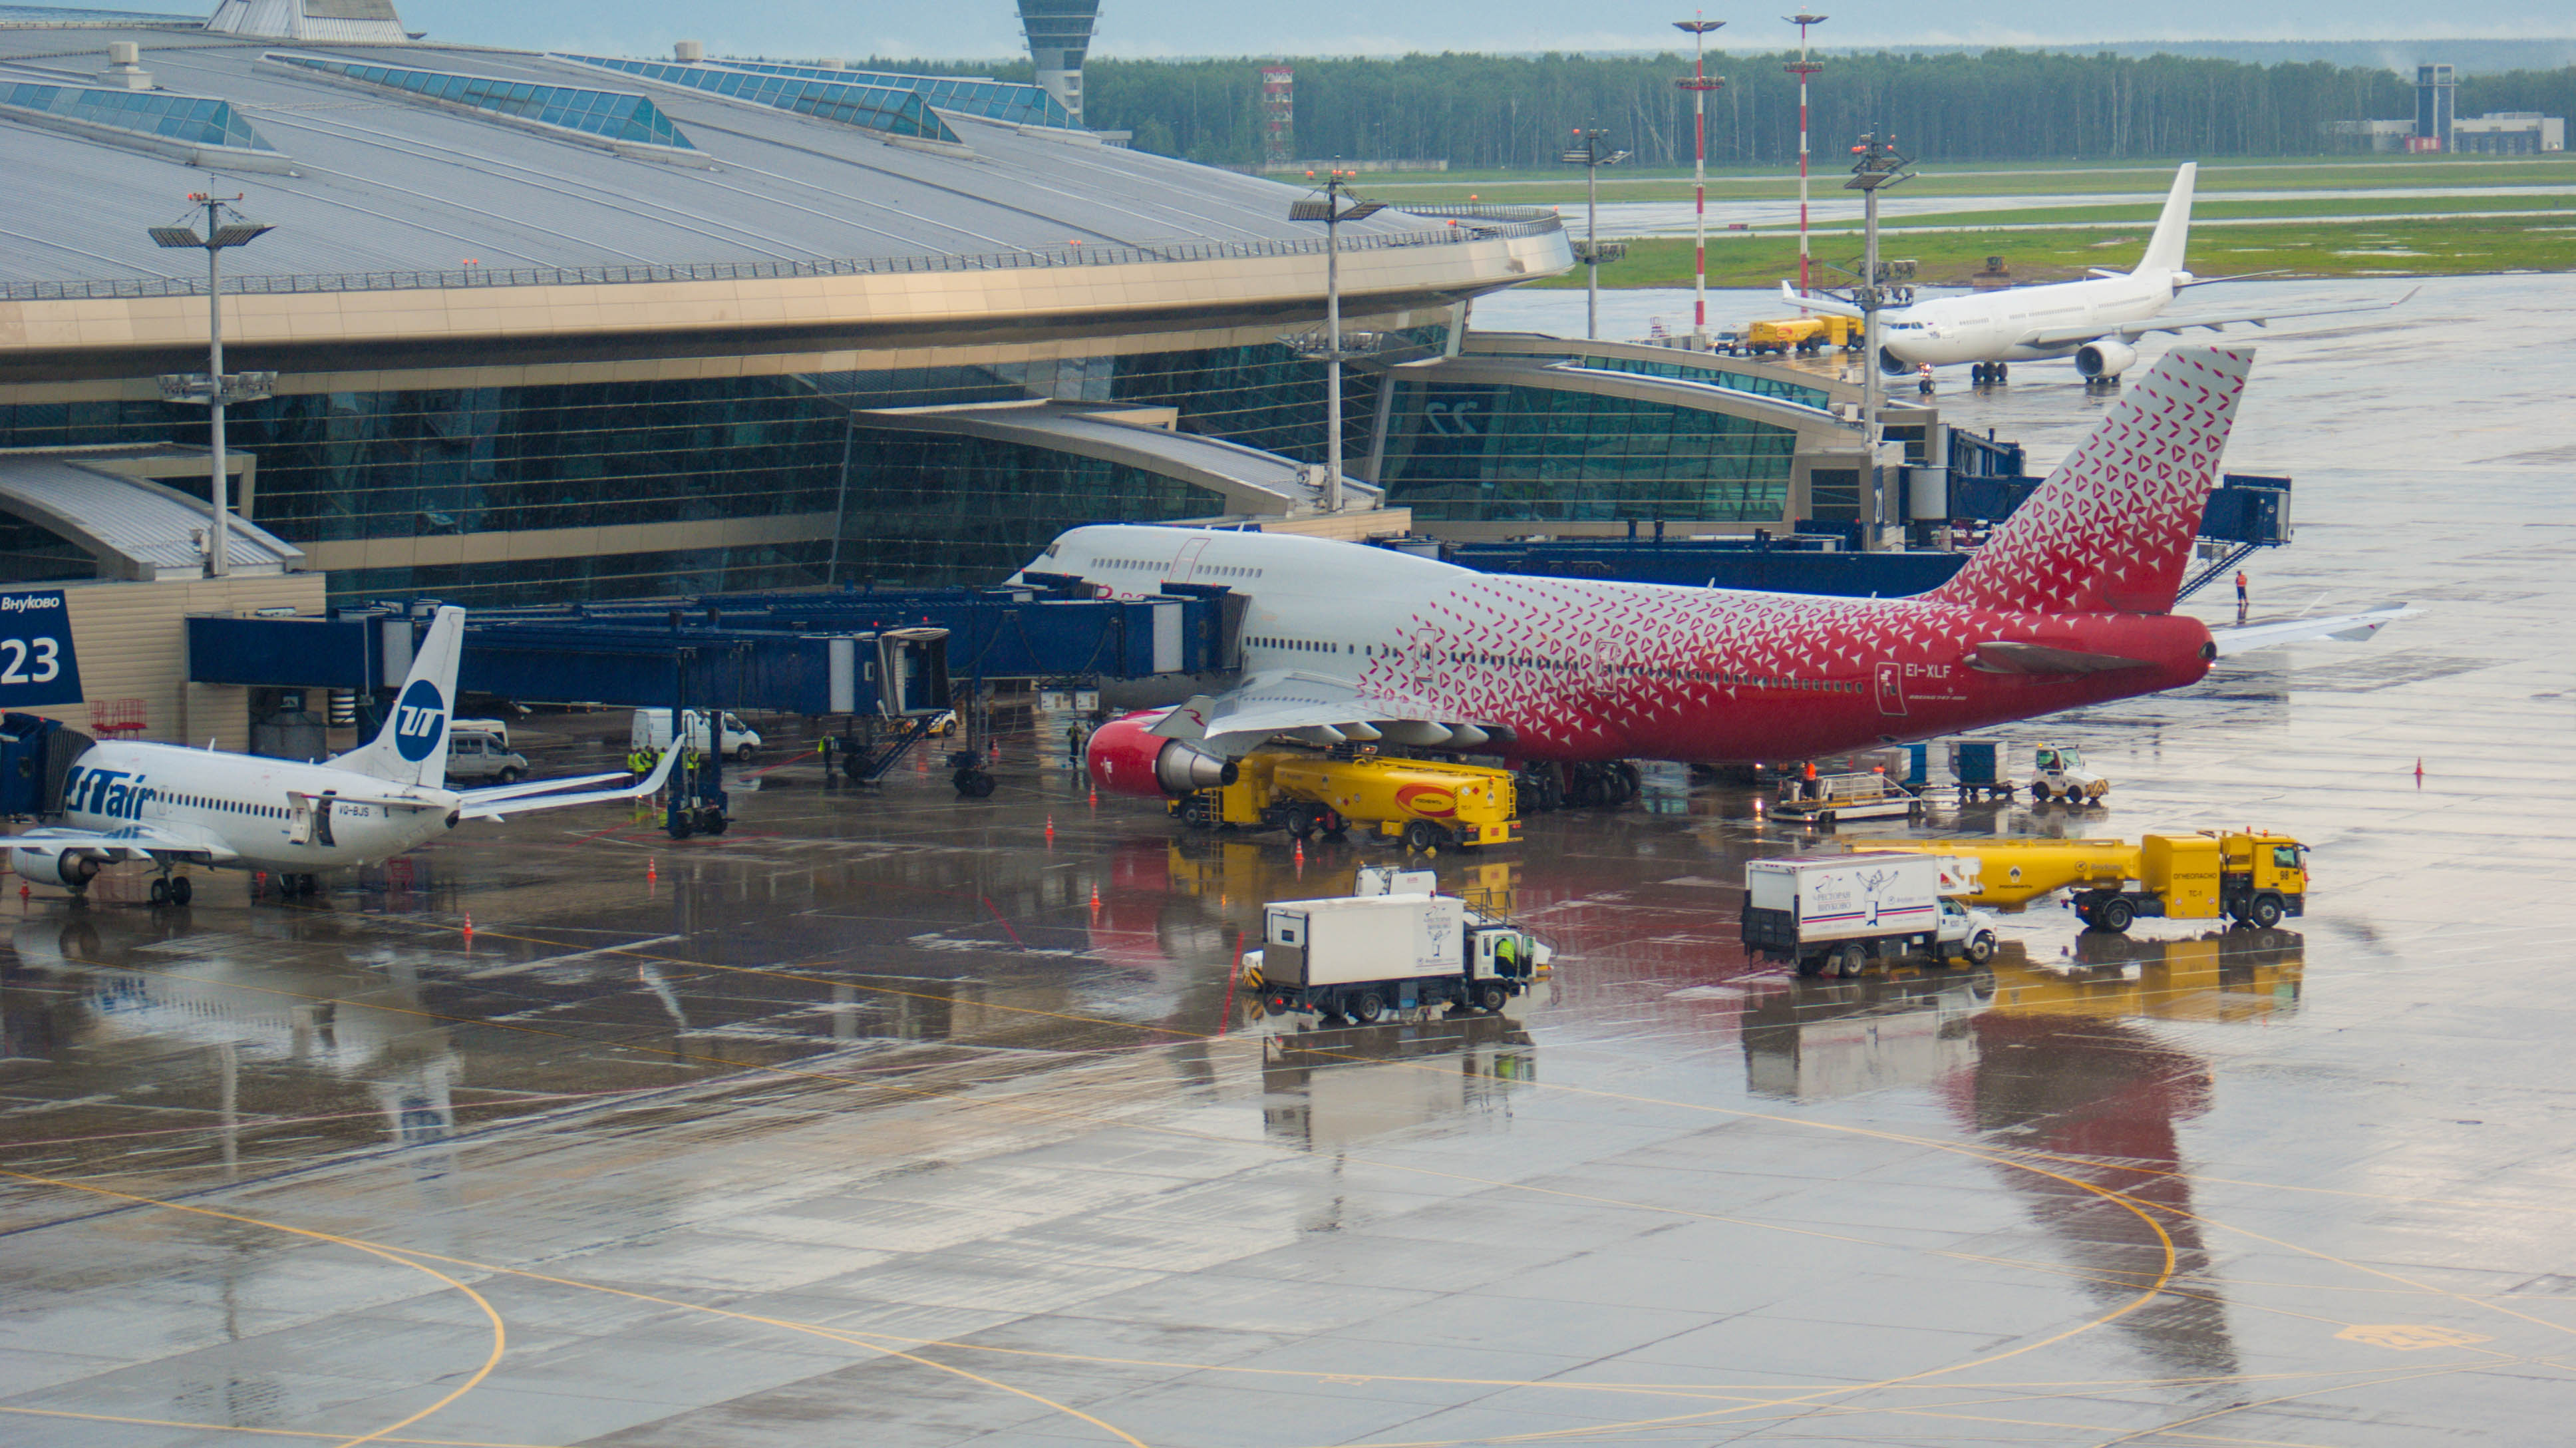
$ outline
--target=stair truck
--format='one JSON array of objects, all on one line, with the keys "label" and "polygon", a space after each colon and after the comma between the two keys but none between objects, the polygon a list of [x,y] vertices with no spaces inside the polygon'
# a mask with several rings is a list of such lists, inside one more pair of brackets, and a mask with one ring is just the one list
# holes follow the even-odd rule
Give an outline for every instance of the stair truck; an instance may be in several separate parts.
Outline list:
[{"label": "stair truck", "polygon": [[1279,828],[1302,840],[1316,834],[1339,834],[1354,823],[1416,851],[1515,843],[1521,838],[1517,791],[1511,770],[1368,754],[1343,757],[1293,750],[1257,750],[1238,761],[1235,783],[1193,794],[1170,803],[1173,815],[1194,827]]},{"label": "stair truck", "polygon": [[1263,1007],[1271,1016],[1310,1011],[1330,1021],[1376,1022],[1386,1011],[1433,1005],[1495,1013],[1551,971],[1551,948],[1522,929],[1469,908],[1463,900],[1417,888],[1392,893],[1274,902],[1264,907],[1263,946],[1245,957],[1245,981],[1260,990]]},{"label": "stair truck", "polygon": [[1944,966],[1954,954],[1980,966],[1991,960],[1999,944],[1995,920],[1952,899],[1971,883],[1943,858],[1896,849],[1854,853],[1805,854],[1748,861],[1740,937],[1749,953],[1795,966],[1800,975],[1860,976],[1871,961],[1916,957]]},{"label": "stair truck", "polygon": [[2212,919],[2222,915],[2241,924],[2269,929],[2286,917],[2303,915],[2308,885],[2307,846],[2285,834],[2252,830],[2146,835],[2136,844],[2114,839],[1893,840],[1854,842],[1858,849],[1936,854],[1956,860],[1971,887],[1961,894],[1966,903],[2014,911],[2061,889],[2069,891],[2075,913],[2089,927],[2116,933],[2126,931],[2137,918]]}]

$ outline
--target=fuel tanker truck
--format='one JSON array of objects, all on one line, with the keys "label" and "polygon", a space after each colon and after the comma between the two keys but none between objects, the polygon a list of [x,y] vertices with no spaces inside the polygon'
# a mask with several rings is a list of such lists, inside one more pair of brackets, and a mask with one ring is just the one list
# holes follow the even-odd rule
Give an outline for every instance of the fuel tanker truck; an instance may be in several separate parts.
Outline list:
[{"label": "fuel tanker truck", "polygon": [[1967,904],[2019,911],[2031,901],[2063,889],[2069,891],[2075,912],[2087,926],[2116,933],[2126,931],[2137,918],[2210,919],[2223,915],[2240,923],[2269,929],[2286,916],[2303,915],[2308,882],[2306,845],[2281,833],[2248,830],[2146,835],[2136,844],[2114,839],[1900,839],[1851,841],[1854,851],[1902,851],[1952,857],[1974,889],[1952,893]]}]

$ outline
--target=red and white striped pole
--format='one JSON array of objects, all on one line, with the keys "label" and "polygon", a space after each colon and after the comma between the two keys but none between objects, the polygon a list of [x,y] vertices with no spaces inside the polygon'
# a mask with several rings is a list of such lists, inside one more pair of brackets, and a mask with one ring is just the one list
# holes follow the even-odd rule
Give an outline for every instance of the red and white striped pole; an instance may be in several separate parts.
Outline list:
[{"label": "red and white striped pole", "polygon": [[1810,286],[1809,223],[1809,110],[1808,79],[1824,67],[1809,59],[1808,29],[1830,17],[1801,13],[1784,19],[1800,28],[1800,60],[1785,68],[1799,78],[1800,143],[1799,150],[1799,289],[1803,295]]},{"label": "red and white striped pole", "polygon": [[1696,43],[1694,75],[1677,81],[1678,86],[1693,93],[1695,130],[1695,204],[1696,226],[1695,265],[1695,297],[1693,347],[1704,351],[1708,346],[1706,313],[1705,104],[1707,93],[1724,85],[1723,78],[1710,79],[1705,72],[1705,36],[1727,23],[1696,18],[1692,21],[1674,22],[1676,28],[1694,35]]}]

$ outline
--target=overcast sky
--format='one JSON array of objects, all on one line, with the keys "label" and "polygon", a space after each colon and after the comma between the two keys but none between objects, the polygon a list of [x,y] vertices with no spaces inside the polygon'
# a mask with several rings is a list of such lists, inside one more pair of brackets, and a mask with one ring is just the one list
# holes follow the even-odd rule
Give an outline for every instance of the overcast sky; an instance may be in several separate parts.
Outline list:
[{"label": "overcast sky", "polygon": [[[395,0],[408,25],[442,40],[522,48],[585,48],[632,54],[662,51],[676,38],[698,38],[718,53],[976,58],[1018,55],[1022,47],[1013,0],[866,1],[764,0],[715,5],[702,0]],[[1286,3],[1243,3],[1239,0],[1105,0],[1095,54],[1118,56],[1326,55],[1441,50],[1642,49],[1679,41],[1668,22],[1694,13],[1683,6],[1544,0],[1290,0]],[[2068,43],[2146,39],[2314,40],[2558,36],[2572,28],[2566,0],[2512,0],[2464,9],[2429,7],[2416,0],[2166,0],[2153,6],[2107,7],[2038,0],[1932,6],[1917,0],[1836,0],[1819,43]],[[1735,15],[1719,4],[1707,13],[1734,21],[1714,41],[1768,50],[1796,37],[1777,17],[1788,5]]]}]

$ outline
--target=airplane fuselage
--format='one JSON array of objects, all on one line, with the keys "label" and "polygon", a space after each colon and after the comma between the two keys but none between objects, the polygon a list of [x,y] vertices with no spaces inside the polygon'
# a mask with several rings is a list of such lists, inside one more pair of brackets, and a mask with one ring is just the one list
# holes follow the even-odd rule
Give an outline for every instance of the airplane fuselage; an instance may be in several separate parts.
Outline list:
[{"label": "airplane fuselage", "polygon": [[[1250,600],[1240,630],[1243,674],[1298,670],[1433,704],[1455,719],[1510,725],[1515,755],[1572,762],[1635,758],[1712,762],[1800,759],[1878,743],[1920,739],[2189,684],[2206,673],[2212,638],[2196,618],[2164,614],[2027,615],[1918,599],[1868,600],[1488,574],[1383,549],[1290,536],[1105,525],[1069,531],[1031,569],[1081,577],[1107,596],[1144,597],[1166,581],[1222,584]],[[2136,662],[2135,666],[2088,673],[2009,673],[1978,665],[1978,646],[1999,639]]]},{"label": "airplane fuselage", "polygon": [[[2068,357],[2092,339],[2124,325],[2150,319],[2162,312],[2179,292],[2177,273],[2158,271],[1933,299],[1882,316],[1880,345],[1886,355],[1909,365],[2032,361]],[[2085,334],[2068,339],[2061,336],[2071,328]]]},{"label": "airplane fuselage", "polygon": [[[217,843],[240,855],[235,867],[297,873],[381,862],[446,831],[458,800],[444,790],[391,786],[377,778],[320,765],[143,742],[106,742],[84,751],[65,775],[64,823],[105,833],[142,826]],[[373,801],[397,792],[419,796],[420,808],[337,800],[339,794],[363,794]]]}]

